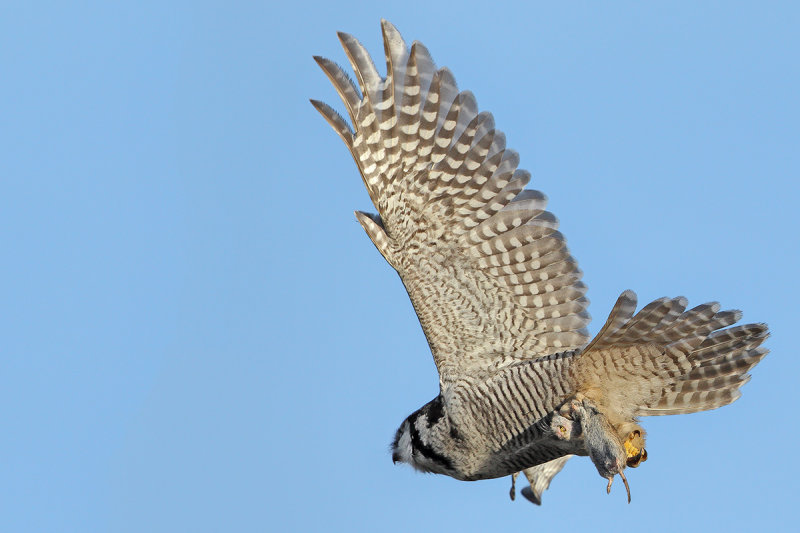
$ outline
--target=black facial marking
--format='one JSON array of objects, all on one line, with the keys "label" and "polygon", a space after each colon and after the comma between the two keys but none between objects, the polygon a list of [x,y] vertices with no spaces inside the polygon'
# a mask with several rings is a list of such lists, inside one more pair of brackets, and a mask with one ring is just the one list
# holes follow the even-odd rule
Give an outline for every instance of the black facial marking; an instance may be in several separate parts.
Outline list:
[{"label": "black facial marking", "polygon": [[412,447],[418,451],[429,460],[452,471],[453,467],[451,460],[437,452],[423,442],[415,425],[412,423],[410,426],[410,432]]},{"label": "black facial marking", "polygon": [[444,416],[443,405],[442,401],[440,396],[438,396],[428,404],[427,420],[427,424],[428,428],[435,424]]}]

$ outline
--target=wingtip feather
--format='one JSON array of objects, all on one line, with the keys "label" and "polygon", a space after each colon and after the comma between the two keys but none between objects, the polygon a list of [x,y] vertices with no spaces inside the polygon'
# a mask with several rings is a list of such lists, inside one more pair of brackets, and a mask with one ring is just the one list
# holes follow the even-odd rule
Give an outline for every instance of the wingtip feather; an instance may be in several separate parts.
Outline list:
[{"label": "wingtip feather", "polygon": [[348,123],[333,108],[321,101],[313,99],[309,99],[311,103],[323,117],[339,135],[348,147],[348,148],[352,149],[353,137],[353,133]]}]

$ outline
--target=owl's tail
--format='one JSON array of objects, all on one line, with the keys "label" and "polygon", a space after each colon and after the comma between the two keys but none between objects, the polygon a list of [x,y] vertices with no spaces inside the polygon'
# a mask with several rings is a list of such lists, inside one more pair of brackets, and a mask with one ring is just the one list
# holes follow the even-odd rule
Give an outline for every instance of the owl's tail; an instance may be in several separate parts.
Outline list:
[{"label": "owl's tail", "polygon": [[768,327],[762,323],[733,326],[741,317],[741,311],[721,311],[718,303],[706,303],[686,311],[687,301],[684,297],[659,299],[647,305],[634,315],[637,295],[627,290],[620,296],[603,328],[580,356],[579,376],[582,381],[581,389],[598,391],[607,406],[620,415],[643,416],[681,414],[714,409],[731,403],[741,396],[739,388],[751,378],[748,373],[769,351],[760,346],[768,336]]}]

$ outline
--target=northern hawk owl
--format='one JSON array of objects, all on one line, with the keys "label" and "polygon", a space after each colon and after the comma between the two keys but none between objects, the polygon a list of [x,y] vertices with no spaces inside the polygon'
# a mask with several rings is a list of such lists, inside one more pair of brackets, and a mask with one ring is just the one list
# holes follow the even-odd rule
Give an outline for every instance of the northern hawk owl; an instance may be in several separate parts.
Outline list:
[{"label": "northern hawk owl", "polygon": [[525,189],[531,175],[518,167],[519,155],[507,146],[490,113],[479,110],[472,92],[459,90],[448,68],[436,68],[427,49],[417,41],[409,48],[393,25],[382,21],[387,74],[382,78],[363,46],[349,34],[338,35],[355,73],[357,84],[333,61],[314,57],[344,102],[350,123],[323,102],[311,102],[344,141],[356,163],[377,214],[356,212],[356,217],[380,253],[400,275],[428,341],[440,376],[439,394],[401,423],[392,444],[392,458],[422,471],[448,475],[460,480],[490,479],[525,472],[532,486],[522,492],[535,504],[569,455],[589,456],[610,489],[616,474],[626,482],[624,470],[646,460],[645,433],[638,421],[641,416],[683,414],[717,408],[737,400],[748,373],[768,352],[760,346],[767,336],[766,324],[733,325],[742,317],[740,311],[722,311],[715,302],[688,309],[685,297],[657,299],[636,313],[636,297],[632,291],[623,291],[601,331],[590,340],[585,284],[541,192]]}]

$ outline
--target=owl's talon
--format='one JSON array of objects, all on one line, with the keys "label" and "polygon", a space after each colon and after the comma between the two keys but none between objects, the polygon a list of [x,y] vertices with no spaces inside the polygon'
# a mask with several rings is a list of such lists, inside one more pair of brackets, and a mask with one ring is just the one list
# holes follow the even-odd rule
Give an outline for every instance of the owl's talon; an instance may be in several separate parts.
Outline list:
[{"label": "owl's talon", "polygon": [[644,447],[644,438],[641,430],[635,429],[628,434],[628,436],[623,443],[625,449],[627,466],[634,468],[639,466],[643,462],[647,460],[647,453]]},{"label": "owl's talon", "polygon": [[633,456],[629,456],[626,460],[626,465],[629,467],[635,468],[639,466],[643,462],[647,460],[647,454],[646,450],[642,449],[637,454]]}]

